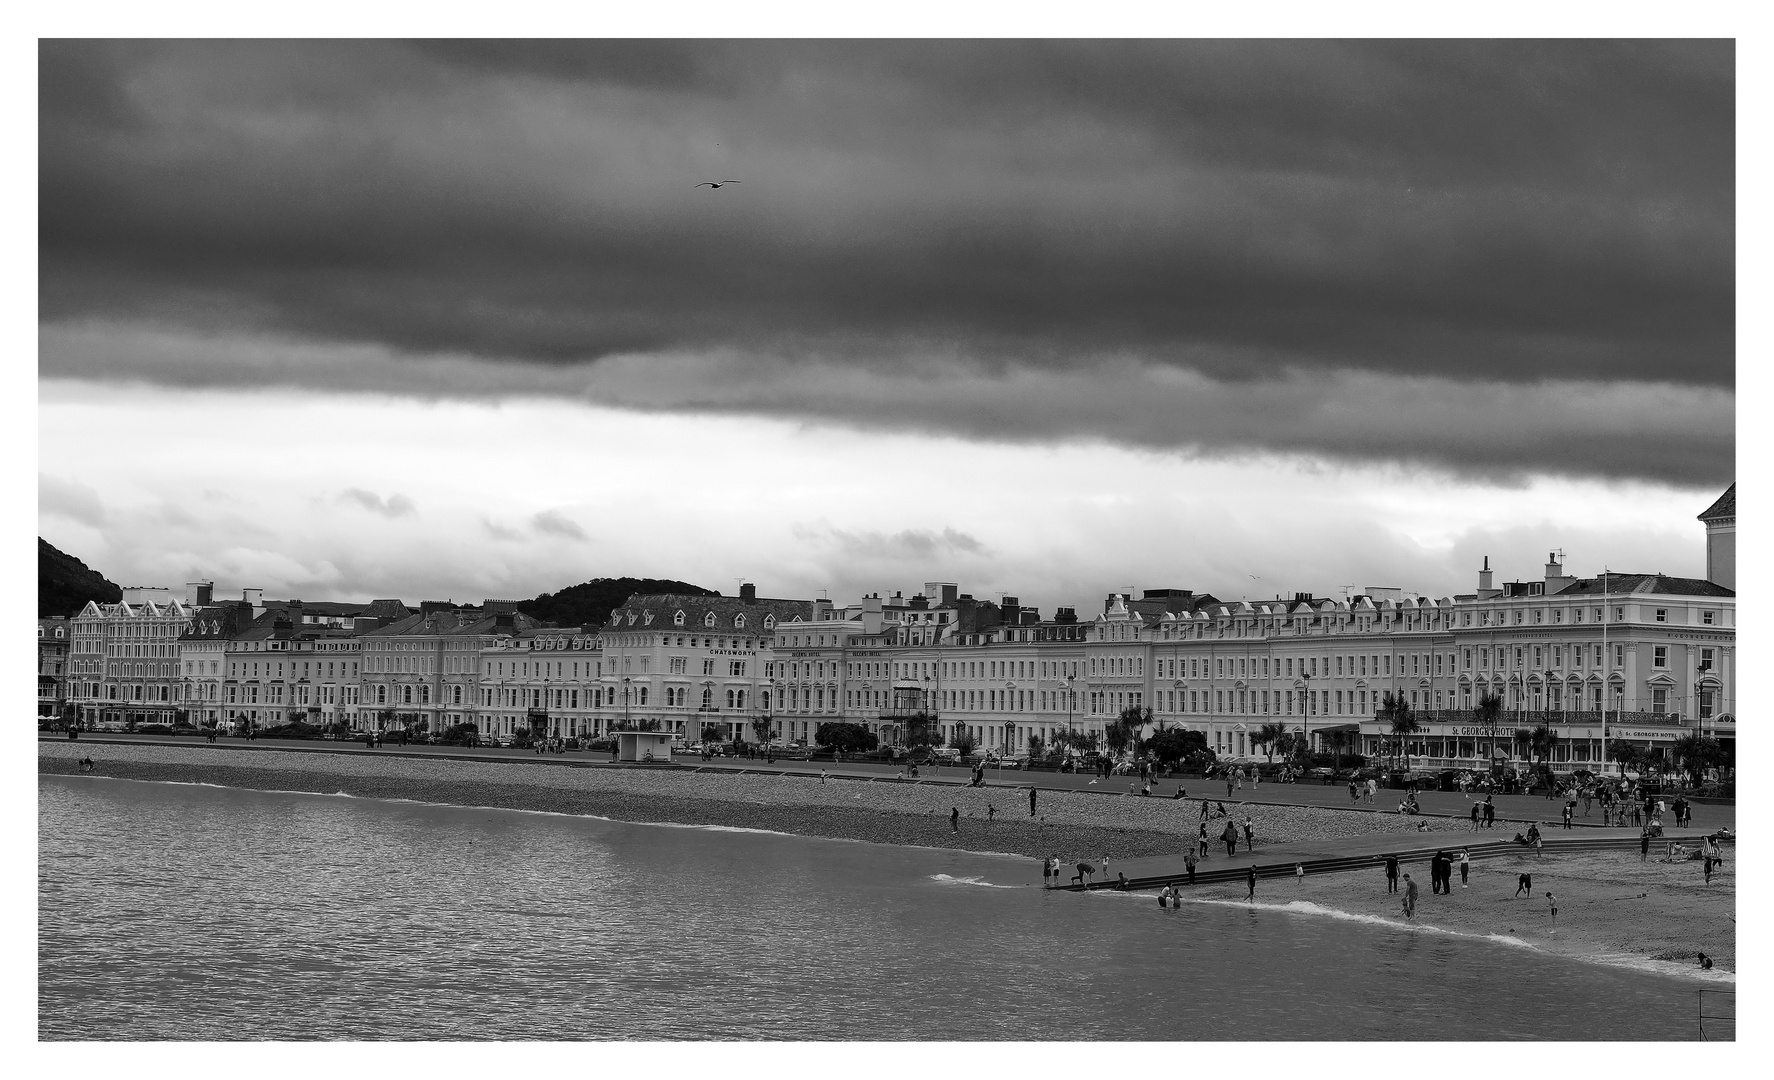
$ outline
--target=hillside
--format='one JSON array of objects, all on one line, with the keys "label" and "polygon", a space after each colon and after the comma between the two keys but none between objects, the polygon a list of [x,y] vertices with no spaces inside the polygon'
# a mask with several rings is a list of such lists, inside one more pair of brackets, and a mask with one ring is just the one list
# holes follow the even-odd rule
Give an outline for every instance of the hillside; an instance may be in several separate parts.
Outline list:
[{"label": "hillside", "polygon": [[535,618],[562,626],[598,627],[608,620],[611,612],[633,594],[671,593],[706,596],[720,596],[719,592],[679,581],[622,577],[596,579],[552,593],[545,593],[519,604],[519,610]]},{"label": "hillside", "polygon": [[39,616],[73,616],[90,600],[113,603],[121,600],[121,589],[76,558],[61,551],[40,537],[39,542]]}]

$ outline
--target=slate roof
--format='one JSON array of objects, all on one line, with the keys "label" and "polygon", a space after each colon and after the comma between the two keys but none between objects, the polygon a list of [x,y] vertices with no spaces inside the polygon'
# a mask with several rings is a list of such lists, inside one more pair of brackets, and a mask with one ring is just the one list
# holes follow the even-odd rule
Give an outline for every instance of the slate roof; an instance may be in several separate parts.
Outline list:
[{"label": "slate roof", "polygon": [[[603,628],[610,631],[625,630],[645,631],[672,630],[694,631],[701,630],[733,632],[735,616],[742,614],[747,618],[743,633],[763,633],[765,617],[773,615],[778,625],[795,620],[812,621],[814,604],[810,601],[762,598],[749,601],[736,597],[713,597],[682,594],[635,594],[615,609]],[[678,610],[686,616],[681,627],[674,622]],[[706,618],[711,611],[715,617],[714,627],[706,626]]]},{"label": "slate roof", "polygon": [[[1606,593],[1611,596],[1623,596],[1634,594],[1735,597],[1734,591],[1718,584],[1701,579],[1681,578],[1658,574],[1610,573],[1606,577]],[[1579,579],[1553,595],[1561,596],[1588,595],[1600,596],[1604,593],[1602,577]]]},{"label": "slate roof", "polygon": [[1735,517],[1735,482],[1733,482],[1721,496],[1706,510],[1696,517],[1702,522]]},{"label": "slate roof", "polygon": [[499,624],[500,613],[486,613],[474,608],[411,614],[387,625],[363,632],[365,636],[424,636],[491,635],[503,630],[508,633],[537,629],[543,626],[542,622],[520,612],[510,613],[511,622],[504,625]]}]

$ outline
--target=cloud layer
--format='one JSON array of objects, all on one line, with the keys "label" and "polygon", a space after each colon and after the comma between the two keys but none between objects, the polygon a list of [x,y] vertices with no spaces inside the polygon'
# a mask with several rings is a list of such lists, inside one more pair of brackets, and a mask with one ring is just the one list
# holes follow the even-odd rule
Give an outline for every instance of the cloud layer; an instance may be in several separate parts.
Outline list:
[{"label": "cloud layer", "polygon": [[1734,63],[1730,42],[618,42],[46,42],[40,50],[43,373],[197,385],[282,384],[464,396],[541,393],[654,408],[797,415],[1020,441],[1085,437],[1194,453],[1274,450],[1468,470],[1539,470],[1708,484],[1731,476],[1734,369]]}]

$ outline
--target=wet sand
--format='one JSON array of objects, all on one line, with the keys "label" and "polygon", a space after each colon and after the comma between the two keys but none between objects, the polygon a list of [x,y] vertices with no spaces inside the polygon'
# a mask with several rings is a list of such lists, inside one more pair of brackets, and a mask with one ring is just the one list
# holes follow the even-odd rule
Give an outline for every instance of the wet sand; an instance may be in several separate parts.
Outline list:
[{"label": "wet sand", "polygon": [[[1721,975],[1735,970],[1735,845],[1726,845],[1724,866],[1715,868],[1710,885],[1704,881],[1700,862],[1660,863],[1654,849],[1650,861],[1640,864],[1638,852],[1593,852],[1535,857],[1530,854],[1472,862],[1469,888],[1461,889],[1456,866],[1451,894],[1431,894],[1427,865],[1407,868],[1420,887],[1414,923],[1468,935],[1512,938],[1546,951],[1626,962],[1649,960],[1697,969],[1696,953],[1707,953]],[[1258,881],[1256,901],[1272,905],[1302,901],[1339,912],[1405,924],[1401,893],[1388,895],[1382,869],[1367,871]],[[1187,891],[1189,899],[1245,902],[1245,884],[1203,885]],[[1515,897],[1519,873],[1532,875],[1532,896]],[[1545,893],[1550,891],[1559,899],[1556,929]]]}]

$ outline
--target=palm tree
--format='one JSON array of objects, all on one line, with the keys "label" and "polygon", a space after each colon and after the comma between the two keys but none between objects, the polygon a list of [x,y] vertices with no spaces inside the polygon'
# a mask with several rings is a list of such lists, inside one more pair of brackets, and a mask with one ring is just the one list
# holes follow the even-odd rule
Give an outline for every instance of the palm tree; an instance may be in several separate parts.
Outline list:
[{"label": "palm tree", "polygon": [[1489,747],[1487,751],[1487,769],[1490,764],[1489,757],[1494,757],[1496,746],[1496,738],[1500,728],[1499,722],[1503,711],[1504,705],[1501,695],[1493,691],[1487,691],[1480,696],[1474,712],[1476,726],[1489,738]]},{"label": "palm tree", "polygon": [[1688,775],[1693,786],[1698,786],[1704,770],[1719,763],[1722,757],[1720,744],[1714,739],[1691,731],[1677,739],[1671,748],[1674,759]]},{"label": "palm tree", "polygon": [[1512,736],[1513,748],[1517,757],[1530,757],[1533,745],[1533,730],[1523,727],[1518,727],[1513,730]]},{"label": "palm tree", "polygon": [[1278,745],[1288,733],[1286,725],[1276,722],[1264,723],[1251,738],[1252,743],[1265,749],[1269,762],[1273,763],[1275,751]]},{"label": "palm tree", "polygon": [[1608,757],[1619,765],[1620,773],[1623,779],[1627,768],[1635,764],[1640,756],[1640,750],[1635,744],[1623,739],[1616,739],[1608,744]]},{"label": "palm tree", "polygon": [[1398,756],[1405,756],[1403,750],[1406,737],[1422,729],[1411,706],[1401,693],[1387,691],[1384,696],[1378,714],[1379,718],[1390,722],[1389,733],[1397,739],[1399,748]]}]

